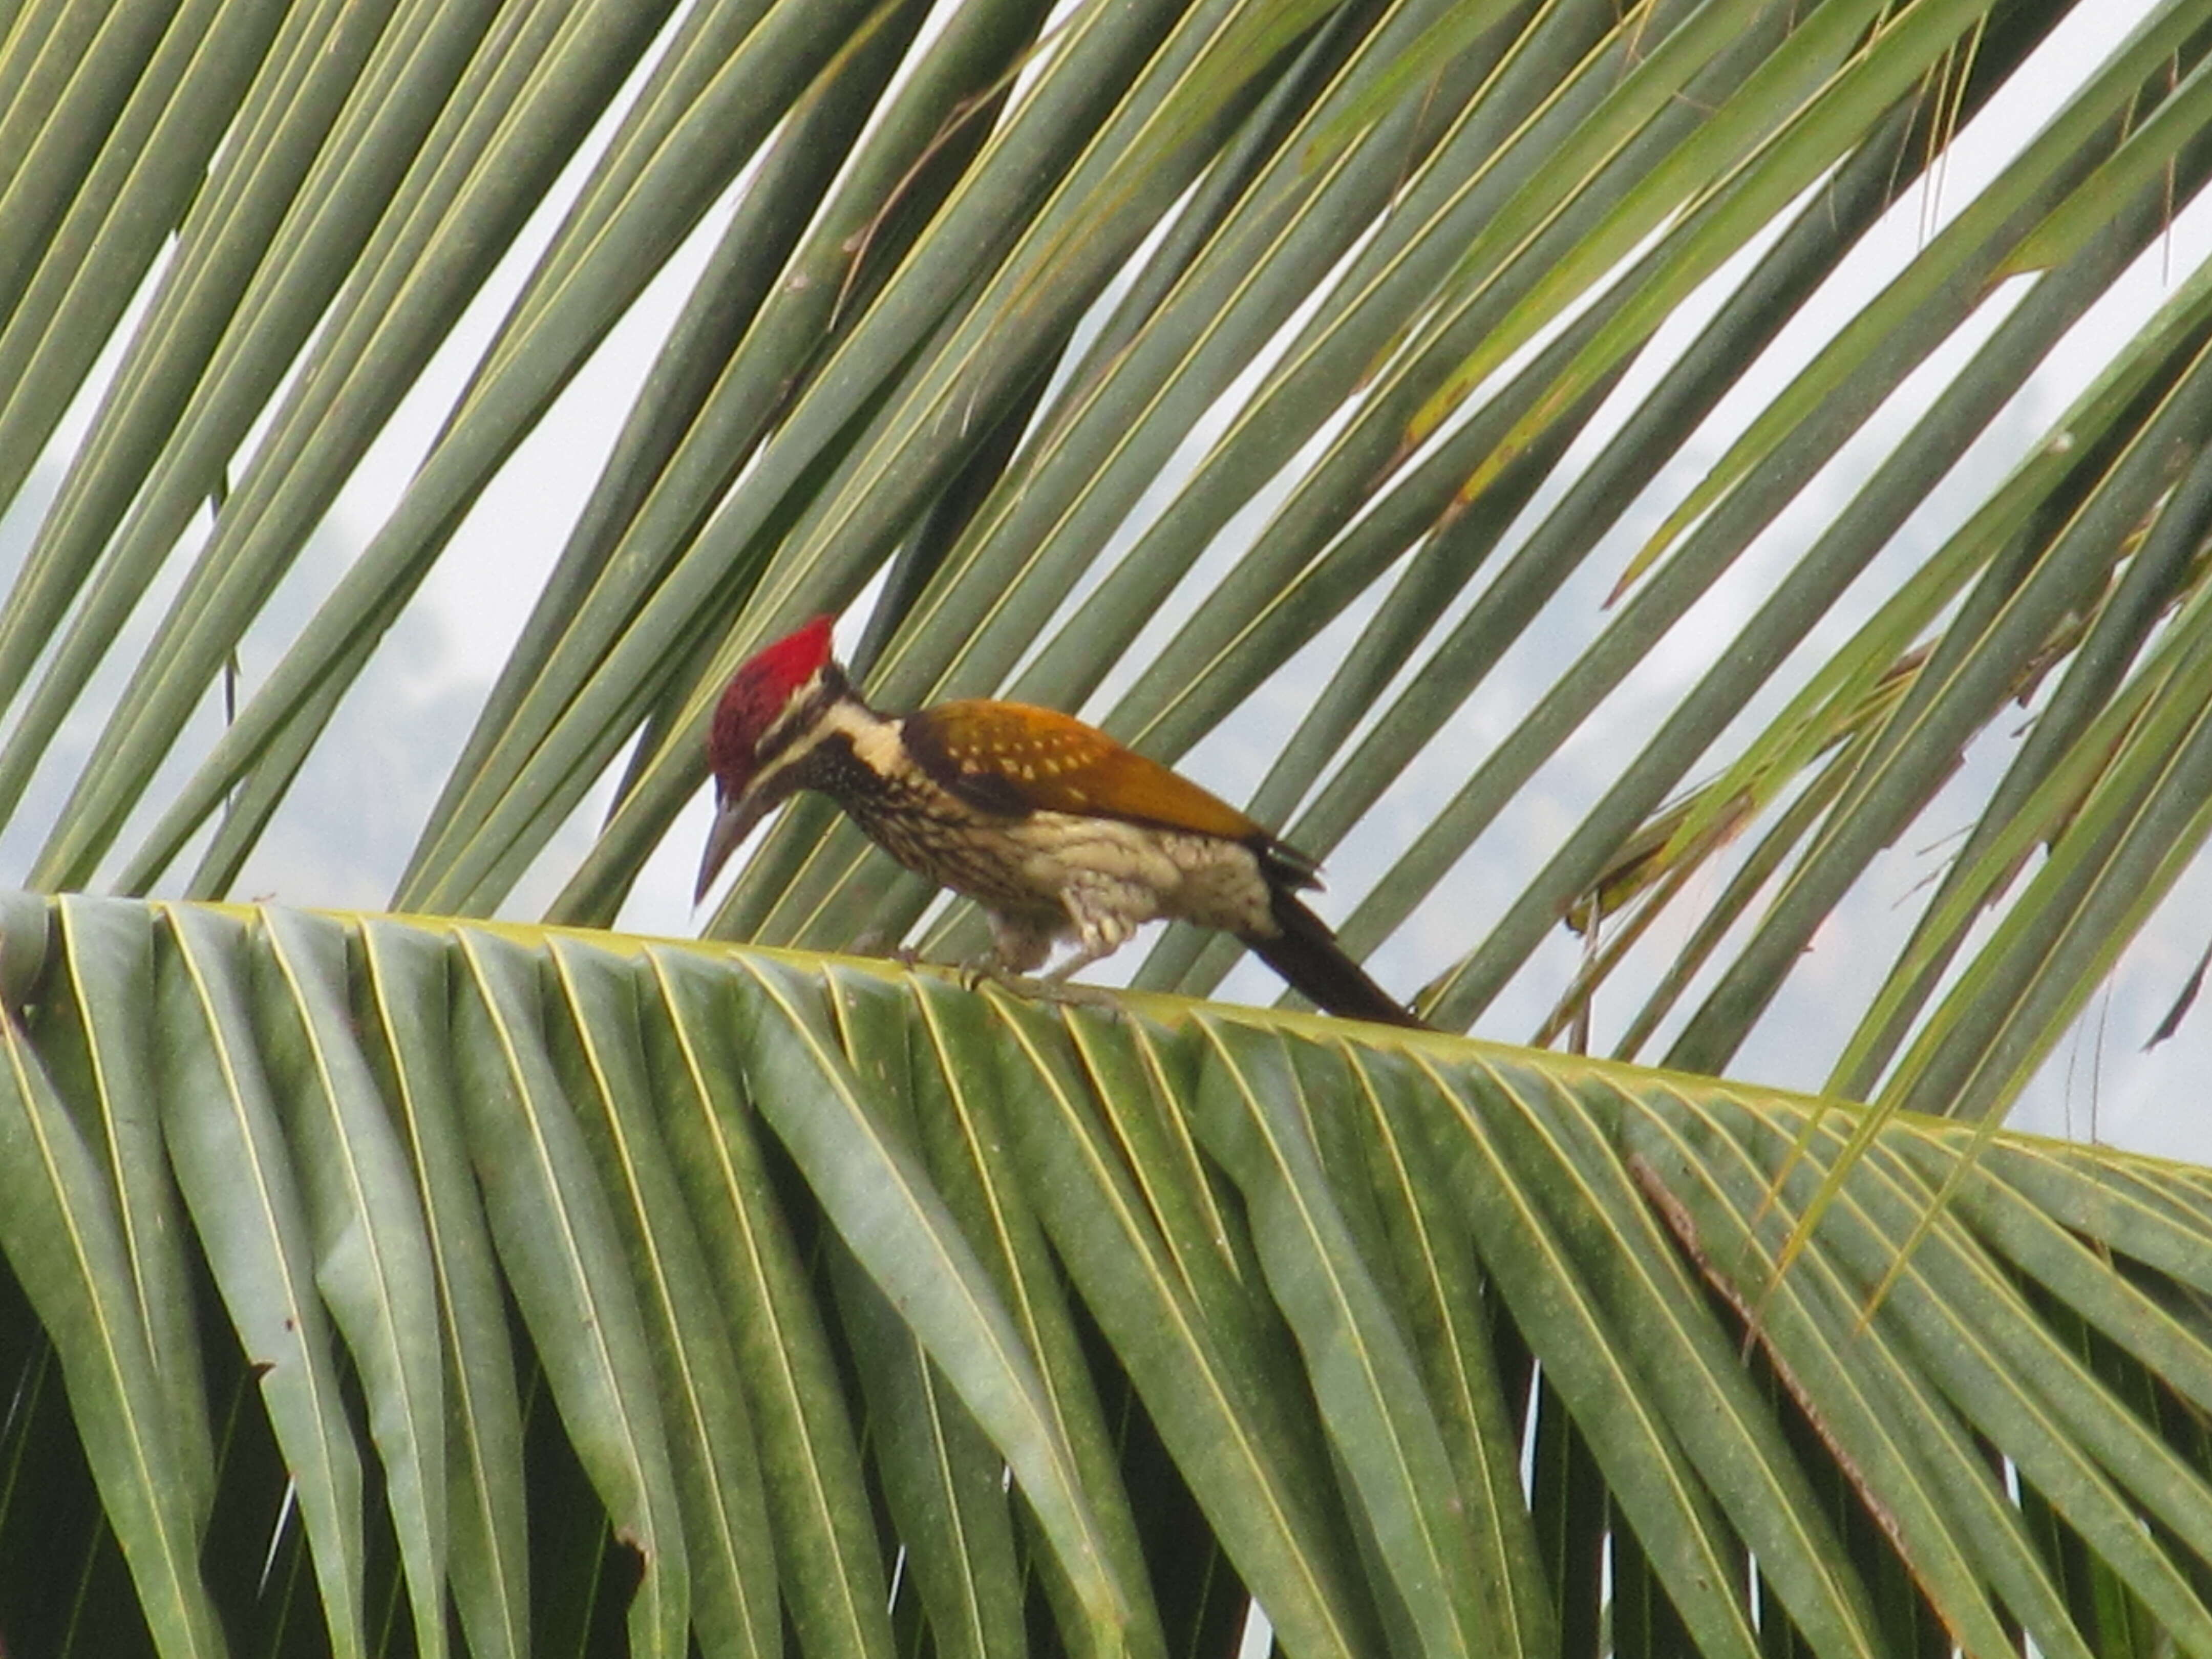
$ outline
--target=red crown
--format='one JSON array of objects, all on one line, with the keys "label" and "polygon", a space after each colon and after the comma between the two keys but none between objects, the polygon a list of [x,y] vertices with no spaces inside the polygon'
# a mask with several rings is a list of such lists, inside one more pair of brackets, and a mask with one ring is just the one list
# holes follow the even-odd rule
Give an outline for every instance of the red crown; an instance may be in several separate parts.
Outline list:
[{"label": "red crown", "polygon": [[763,648],[739,671],[739,676],[757,675],[761,683],[785,696],[806,682],[832,655],[834,617],[824,614],[811,620],[791,634]]},{"label": "red crown", "polygon": [[833,617],[820,615],[757,653],[735,672],[718,706],[709,740],[709,763],[716,775],[728,781],[738,781],[752,769],[756,743],[794,694],[831,659]]}]

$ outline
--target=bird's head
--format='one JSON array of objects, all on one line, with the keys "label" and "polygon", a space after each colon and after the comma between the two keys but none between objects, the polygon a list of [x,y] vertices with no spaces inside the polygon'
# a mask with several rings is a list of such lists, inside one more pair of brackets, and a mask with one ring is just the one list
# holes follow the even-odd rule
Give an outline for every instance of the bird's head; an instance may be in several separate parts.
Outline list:
[{"label": "bird's head", "polygon": [[708,739],[709,766],[715,785],[717,813],[699,874],[694,902],[702,898],[724,864],[754,827],[797,786],[778,761],[822,702],[843,692],[842,678],[832,659],[832,617],[815,618],[757,653],[737,670],[717,705]]}]

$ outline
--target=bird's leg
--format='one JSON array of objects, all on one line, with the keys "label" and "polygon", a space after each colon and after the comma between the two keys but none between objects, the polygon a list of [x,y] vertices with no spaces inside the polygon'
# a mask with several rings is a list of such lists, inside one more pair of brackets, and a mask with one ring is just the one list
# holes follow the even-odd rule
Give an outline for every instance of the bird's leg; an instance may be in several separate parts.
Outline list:
[{"label": "bird's leg", "polygon": [[1064,924],[1057,913],[1049,911],[1003,911],[994,908],[986,912],[994,945],[983,960],[994,970],[1018,975],[1031,974],[1048,959]]},{"label": "bird's leg", "polygon": [[1067,1005],[1095,1006],[1119,1011],[1124,1006],[1115,994],[1103,988],[1072,983],[1071,975],[1110,952],[1110,949],[1103,951],[1082,950],[1042,976],[1021,981],[1040,999]]},{"label": "bird's leg", "polygon": [[1037,1000],[1073,1006],[1085,1006],[1115,1012],[1124,1012],[1125,1006],[1119,996],[1105,988],[1064,982],[1054,975],[1008,981]]},{"label": "bird's leg", "polygon": [[1071,960],[1041,977],[1031,976],[1049,957],[1055,941],[1069,930],[1067,917],[1057,911],[988,912],[994,942],[993,951],[963,970],[963,982],[973,990],[987,977],[996,979],[1026,995],[1065,1003],[1119,1007],[1109,994],[1091,988],[1070,986],[1064,982],[1067,975],[1109,952],[1120,941],[1101,942],[1086,927],[1078,935],[1083,942]]},{"label": "bird's leg", "polygon": [[1111,954],[1118,945],[1108,945],[1101,946],[1085,946],[1042,975],[1046,983],[1064,984],[1078,972]]},{"label": "bird's leg", "polygon": [[1073,975],[1115,951],[1134,930],[1125,916],[1110,908],[1085,902],[1090,896],[1079,886],[1071,890],[1066,898],[1067,911],[1077,933],[1077,948],[1066,959],[1052,968],[1036,983],[1038,994],[1050,1000],[1064,1002],[1119,1008],[1120,1000],[1103,989],[1069,983]]},{"label": "bird's leg", "polygon": [[964,988],[973,991],[988,977],[1019,978],[1034,971],[1048,957],[1061,924],[1058,914],[1048,911],[1013,912],[992,909],[985,911],[994,942],[989,950],[962,964],[959,975]]},{"label": "bird's leg", "polygon": [[1057,984],[1118,950],[1135,932],[1137,921],[1131,917],[1131,907],[1114,902],[1127,897],[1119,883],[1072,883],[1063,898],[1079,943],[1075,952],[1045,975],[1046,979]]}]

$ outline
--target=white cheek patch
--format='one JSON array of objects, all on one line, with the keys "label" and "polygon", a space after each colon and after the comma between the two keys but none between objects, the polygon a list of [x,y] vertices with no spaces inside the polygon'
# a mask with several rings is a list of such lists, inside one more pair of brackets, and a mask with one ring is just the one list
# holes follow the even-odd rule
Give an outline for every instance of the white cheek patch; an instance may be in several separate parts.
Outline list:
[{"label": "white cheek patch", "polygon": [[831,718],[824,723],[824,730],[842,730],[850,739],[855,757],[879,774],[891,775],[903,769],[904,749],[901,729],[902,721],[866,718],[849,708],[841,706],[832,711]]},{"label": "white cheek patch", "polygon": [[782,708],[763,732],[755,745],[756,753],[772,746],[775,739],[812,706],[823,685],[823,672],[819,669],[787,699]]},{"label": "white cheek patch", "polygon": [[[832,705],[761,768],[755,776],[752,787],[757,788],[807,758],[830,735],[842,733],[852,738],[855,753],[864,753],[863,742],[871,736],[879,737],[889,725],[842,701]],[[759,747],[770,747],[775,734],[811,708],[811,697],[822,678],[818,673],[793,701],[762,739]]]}]

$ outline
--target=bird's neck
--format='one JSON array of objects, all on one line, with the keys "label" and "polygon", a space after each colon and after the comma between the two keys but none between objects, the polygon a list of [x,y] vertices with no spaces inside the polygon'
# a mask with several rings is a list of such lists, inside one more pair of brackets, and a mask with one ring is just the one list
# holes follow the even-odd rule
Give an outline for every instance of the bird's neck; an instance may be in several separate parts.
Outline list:
[{"label": "bird's neck", "polygon": [[828,754],[848,755],[870,774],[884,776],[895,775],[912,765],[902,739],[900,718],[879,714],[848,690],[827,705],[817,726],[816,745]]},{"label": "bird's neck", "polygon": [[769,735],[760,779],[776,799],[800,789],[812,789],[829,795],[849,810],[861,806],[888,780],[898,778],[910,765],[900,734],[900,721],[873,710],[838,677],[822,684],[817,693]]}]

